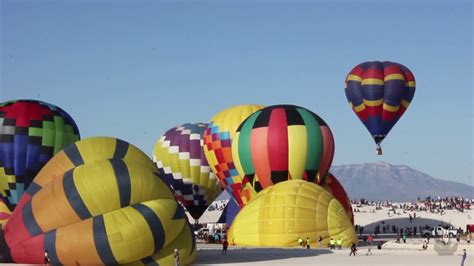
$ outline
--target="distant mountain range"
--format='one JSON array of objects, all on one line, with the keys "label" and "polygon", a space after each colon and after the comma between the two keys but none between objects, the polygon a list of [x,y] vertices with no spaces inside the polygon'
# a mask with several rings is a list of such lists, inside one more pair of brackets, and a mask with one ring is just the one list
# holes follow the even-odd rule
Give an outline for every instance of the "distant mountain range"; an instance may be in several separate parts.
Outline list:
[{"label": "distant mountain range", "polygon": [[394,165],[384,162],[377,163],[355,164],[334,166],[330,170],[342,184],[351,199],[357,199],[364,198],[370,200],[380,200],[409,201],[414,200],[418,197],[424,198],[428,196],[442,196],[440,197],[453,196],[474,197],[474,187],[461,183],[437,179],[405,165]]},{"label": "distant mountain range", "polygon": [[[405,165],[393,165],[386,162],[379,162],[377,163],[356,164],[333,166],[330,170],[343,185],[348,195],[352,199],[382,200],[405,201],[409,201],[416,200],[418,196],[423,199],[429,196],[435,197],[438,196],[445,197],[458,196],[474,198],[474,187],[461,183],[437,179]],[[227,192],[223,192],[216,200],[222,200],[231,198]]]}]

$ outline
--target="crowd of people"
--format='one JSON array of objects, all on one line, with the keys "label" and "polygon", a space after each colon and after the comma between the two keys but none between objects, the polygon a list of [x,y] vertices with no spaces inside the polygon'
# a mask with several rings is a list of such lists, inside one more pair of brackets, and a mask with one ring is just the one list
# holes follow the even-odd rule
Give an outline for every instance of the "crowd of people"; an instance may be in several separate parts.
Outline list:
[{"label": "crowd of people", "polygon": [[378,201],[369,201],[365,199],[355,200],[351,201],[352,204],[355,205],[354,212],[360,212],[359,208],[363,206],[375,206],[375,210],[382,210],[382,207],[389,208],[389,216],[391,212],[396,213],[400,210],[405,211],[424,211],[434,213],[444,214],[446,210],[457,210],[463,212],[466,210],[470,210],[474,203],[474,199],[472,199],[461,197],[442,197],[438,196],[436,197],[427,197],[424,199],[419,198],[414,201],[402,203],[396,203],[390,200]]}]

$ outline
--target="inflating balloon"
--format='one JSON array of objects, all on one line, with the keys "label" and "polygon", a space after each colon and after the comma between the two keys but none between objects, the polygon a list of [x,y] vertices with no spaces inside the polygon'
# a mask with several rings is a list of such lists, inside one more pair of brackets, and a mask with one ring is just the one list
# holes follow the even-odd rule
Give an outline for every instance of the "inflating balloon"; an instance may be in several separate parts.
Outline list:
[{"label": "inflating balloon", "polygon": [[239,105],[223,110],[211,119],[204,134],[204,152],[207,160],[211,168],[218,178],[222,185],[239,205],[241,207],[250,199],[255,192],[251,189],[247,188],[235,167],[231,149],[235,132],[241,123],[243,121],[254,112],[263,108],[261,105]]},{"label": "inflating balloon", "polygon": [[329,172],[327,175],[326,180],[322,187],[332,194],[342,205],[347,213],[348,217],[352,218],[351,219],[352,224],[354,224],[354,220],[352,206],[349,198],[344,188],[341,184],[332,173]]},{"label": "inflating balloon", "polygon": [[0,197],[5,199],[5,203],[13,211],[23,193],[28,187],[38,172],[51,157],[62,149],[80,138],[78,129],[73,119],[65,111],[58,107],[44,102],[31,100],[18,100],[0,103]]},{"label": "inflating balloon", "polygon": [[346,78],[346,84],[345,93],[351,107],[356,114],[371,134],[377,146],[376,152],[378,155],[382,154],[381,143],[386,137],[392,128],[404,113],[413,99],[416,85],[414,76],[408,68],[398,63],[373,61],[375,62],[366,62],[358,65],[352,69]]},{"label": "inflating balloon", "polygon": [[157,164],[160,176],[173,188],[176,199],[182,203],[186,208],[194,219],[198,219],[202,214],[214,200],[222,190],[219,181],[211,170],[204,155],[202,147],[204,131],[207,125],[202,123],[198,123],[192,124],[188,123],[181,126],[170,129],[158,140],[153,150],[153,161]]},{"label": "inflating balloon", "polygon": [[[183,209],[177,202],[169,186],[158,176],[156,167],[151,160],[139,150],[126,142],[110,138],[94,138],[72,144],[67,152],[59,153],[48,162],[43,169],[47,169],[38,181],[38,189],[14,211],[5,228],[4,236],[9,248],[9,255],[16,263],[43,263],[45,250],[53,264],[116,264],[160,261],[172,255],[171,249],[178,248],[183,250],[183,260],[190,261],[195,257],[195,244]],[[172,242],[175,247],[169,247]],[[53,176],[45,177],[48,173]]]},{"label": "inflating balloon", "polygon": [[257,192],[279,182],[298,179],[316,183],[323,183],[332,162],[334,153],[334,140],[330,129],[323,119],[309,110],[301,107],[290,105],[274,105],[257,111],[246,119],[238,128],[233,140],[232,153],[237,171]]},{"label": "inflating balloon", "polygon": [[298,245],[298,236],[304,239],[308,237],[314,241],[321,235],[324,245],[328,244],[330,238],[341,239],[343,246],[348,246],[352,243],[357,243],[357,236],[350,219],[340,202],[330,193],[317,184],[298,180],[281,182],[258,193],[236,216],[228,233],[229,242],[236,245],[286,247]]}]

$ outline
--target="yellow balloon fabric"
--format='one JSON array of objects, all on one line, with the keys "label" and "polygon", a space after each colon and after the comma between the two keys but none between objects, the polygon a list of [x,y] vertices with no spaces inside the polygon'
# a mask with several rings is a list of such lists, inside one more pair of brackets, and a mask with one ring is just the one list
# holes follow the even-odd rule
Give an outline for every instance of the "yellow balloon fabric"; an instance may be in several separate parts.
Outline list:
[{"label": "yellow balloon fabric", "polygon": [[253,197],[254,193],[253,188],[242,183],[242,178],[238,173],[233,162],[231,145],[234,134],[241,123],[254,112],[265,107],[261,105],[238,105],[226,109],[220,112],[211,119],[204,134],[204,144],[203,148],[205,156],[211,169],[215,173],[221,184],[237,202],[241,207]]},{"label": "yellow balloon fabric", "polygon": [[350,246],[352,242],[357,242],[357,236],[350,219],[339,201],[326,190],[316,184],[300,180],[291,180],[276,184],[262,191],[241,210],[236,217],[228,233],[228,239],[230,243],[235,245],[254,246],[286,247],[299,245],[298,236],[305,240],[307,236],[315,242],[320,235],[325,245],[329,242],[330,238],[341,239],[343,246]]},{"label": "yellow balloon fabric", "polygon": [[100,137],[92,137],[78,141],[63,149],[52,158],[48,162],[38,173],[18,204],[18,208],[21,208],[34,194],[51,181],[65,172],[83,164],[105,159],[124,159],[128,161],[133,161],[145,165],[156,172],[156,167],[150,158],[138,148],[123,140],[111,137]]},{"label": "yellow balloon fabric", "polygon": [[131,263],[125,264],[129,266],[150,265],[174,265],[174,249],[178,250],[180,258],[179,265],[188,265],[192,263],[195,259],[197,255],[196,244],[190,225],[184,226],[180,234],[176,237],[174,241],[169,244],[161,251],[143,259]]},{"label": "yellow balloon fabric", "polygon": [[11,214],[11,212],[9,209],[3,201],[0,201],[0,229],[4,228],[3,227],[7,222]]},{"label": "yellow balloon fabric", "polygon": [[[79,142],[70,150],[56,155],[63,159],[52,159],[53,166],[45,166],[53,170],[48,172],[54,176],[41,176],[47,181],[25,201],[23,207],[13,213],[5,228],[5,237],[14,261],[21,263],[42,263],[46,249],[53,264],[82,264],[86,265],[131,263],[140,260],[147,260],[151,255],[161,259],[172,255],[177,245],[188,252],[181,259],[191,261],[195,256],[195,245],[193,233],[187,220],[184,210],[176,200],[169,186],[158,176],[156,168],[149,158],[134,146],[119,140],[108,138],[89,142],[90,146]],[[97,146],[95,152],[93,143],[102,144]]]}]

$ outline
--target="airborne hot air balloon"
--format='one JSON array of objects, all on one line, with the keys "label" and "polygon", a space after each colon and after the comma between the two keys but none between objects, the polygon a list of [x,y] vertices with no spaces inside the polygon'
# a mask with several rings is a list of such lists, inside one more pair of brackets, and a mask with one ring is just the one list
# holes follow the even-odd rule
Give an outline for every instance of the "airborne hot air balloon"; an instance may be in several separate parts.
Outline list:
[{"label": "airborne hot air balloon", "polygon": [[80,264],[89,265],[130,263],[132,265],[155,264],[168,264],[172,259],[174,248],[178,249],[184,263],[191,263],[197,253],[193,235],[183,209],[175,199],[171,189],[158,175],[156,167],[145,154],[132,145],[118,139],[98,137],[77,142],[56,155],[48,162],[35,180],[36,188],[17,208],[9,219],[5,228],[4,236],[9,248],[8,252],[13,261],[19,263],[43,263],[45,250],[53,264]]},{"label": "airborne hot air balloon", "polygon": [[247,203],[255,192],[251,188],[249,190],[243,182],[242,178],[236,170],[232,156],[232,145],[235,132],[241,123],[243,121],[254,112],[263,108],[261,105],[240,105],[225,109],[213,117],[210,121],[204,135],[204,152],[209,165],[223,186],[241,207]]},{"label": "airborne hot air balloon", "polygon": [[386,137],[392,128],[404,113],[413,99],[415,91],[415,78],[411,71],[406,67],[398,63],[385,61],[383,62],[375,61],[373,62],[366,62],[358,65],[352,69],[346,78],[345,83],[346,84],[345,93],[351,107],[356,114],[371,134],[377,146],[376,154],[381,155],[382,151],[380,144]]},{"label": "airborne hot air balloon", "polygon": [[51,104],[39,101],[31,100],[16,100],[0,103],[0,196],[5,199],[5,203],[12,209],[13,209],[38,172],[49,159],[63,148],[76,141],[80,138],[78,127],[70,115],[60,108]]},{"label": "airborne hot air balloon", "polygon": [[203,136],[207,125],[202,123],[188,123],[181,126],[175,127],[167,131],[157,142],[153,150],[153,161],[157,164],[160,175],[166,183],[167,183],[173,188],[176,199],[182,203],[196,221],[214,200],[222,190],[219,181],[211,170],[204,155],[202,148],[203,144]]},{"label": "airborne hot air balloon", "polygon": [[232,151],[235,166],[239,173],[257,192],[279,182],[296,179],[317,183],[323,183],[332,162],[334,153],[334,140],[330,129],[323,119],[309,110],[302,107],[291,105],[274,105],[257,111],[247,118],[238,128],[233,140]]}]

